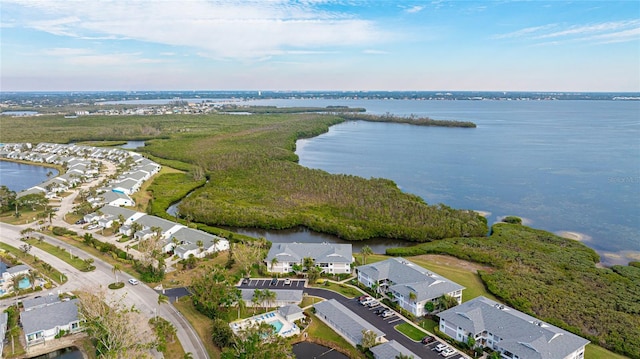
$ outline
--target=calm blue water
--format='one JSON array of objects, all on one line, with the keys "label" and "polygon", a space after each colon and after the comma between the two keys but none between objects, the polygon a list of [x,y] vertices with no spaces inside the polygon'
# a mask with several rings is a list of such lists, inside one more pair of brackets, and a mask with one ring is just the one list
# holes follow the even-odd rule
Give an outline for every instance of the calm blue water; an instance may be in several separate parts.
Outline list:
[{"label": "calm blue water", "polygon": [[268,323],[275,328],[275,332],[278,333],[280,332],[283,326],[283,323],[279,320],[277,320],[273,322]]},{"label": "calm blue water", "polygon": [[317,106],[340,105],[365,108],[372,113],[414,114],[440,119],[474,121],[479,127],[475,129],[421,127],[399,124],[351,122],[333,126],[329,132],[315,138],[298,141],[297,150],[301,165],[331,172],[392,179],[405,191],[419,195],[429,203],[444,203],[453,207],[488,211],[490,224],[505,215],[517,215],[524,218],[530,226],[555,232],[570,231],[584,234],[584,243],[597,250],[605,264],[625,263],[640,256],[640,102],[596,101],[445,101],[377,100],[265,100],[244,102],[248,104],[285,106]]},{"label": "calm blue water", "polygon": [[6,186],[13,191],[18,192],[32,187],[48,180],[47,173],[52,172],[52,178],[58,175],[58,170],[51,168],[5,161],[0,161],[0,185]]}]

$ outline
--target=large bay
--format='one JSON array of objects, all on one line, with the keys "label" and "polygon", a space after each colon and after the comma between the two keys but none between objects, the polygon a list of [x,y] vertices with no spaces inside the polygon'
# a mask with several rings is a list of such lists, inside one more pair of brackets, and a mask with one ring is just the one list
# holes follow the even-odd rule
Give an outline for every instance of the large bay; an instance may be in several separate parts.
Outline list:
[{"label": "large bay", "polygon": [[317,137],[298,141],[297,150],[301,165],[334,173],[345,173],[366,177],[382,177],[394,180],[402,190],[419,195],[429,203],[444,203],[452,207],[488,211],[490,224],[505,215],[521,215],[530,226],[556,232],[567,231],[582,235],[582,241],[600,253],[605,264],[617,264],[640,259],[640,102],[606,101],[426,101],[404,100],[319,100],[269,100],[244,102],[249,104],[287,106],[318,106],[341,105],[366,108],[369,113],[428,116],[437,119],[472,121],[479,125],[475,129],[424,127],[388,123],[350,122],[331,127],[328,133]]}]

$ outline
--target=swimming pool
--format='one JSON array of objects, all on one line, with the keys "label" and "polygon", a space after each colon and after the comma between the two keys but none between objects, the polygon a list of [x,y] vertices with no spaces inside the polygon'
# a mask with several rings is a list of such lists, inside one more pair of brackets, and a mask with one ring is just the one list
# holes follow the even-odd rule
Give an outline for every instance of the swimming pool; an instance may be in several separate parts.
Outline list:
[{"label": "swimming pool", "polygon": [[23,278],[19,281],[18,286],[19,289],[25,289],[30,287],[31,285],[29,278],[25,278],[27,277]]},{"label": "swimming pool", "polygon": [[279,320],[277,320],[273,322],[268,323],[271,325],[275,328],[275,332],[278,333],[280,332],[283,326],[283,323]]}]

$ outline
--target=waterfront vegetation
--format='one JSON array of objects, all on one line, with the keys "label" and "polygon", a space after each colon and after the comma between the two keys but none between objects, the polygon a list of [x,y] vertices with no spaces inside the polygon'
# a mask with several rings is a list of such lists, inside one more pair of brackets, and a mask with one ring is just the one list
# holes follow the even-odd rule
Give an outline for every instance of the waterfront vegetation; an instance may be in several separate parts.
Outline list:
[{"label": "waterfront vegetation", "polygon": [[302,225],[317,231],[334,234],[342,238],[356,240],[379,237],[424,241],[455,236],[477,236],[486,233],[487,228],[485,220],[473,212],[452,209],[443,205],[428,205],[420,197],[404,193],[391,181],[383,179],[365,179],[354,176],[336,175],[299,166],[294,152],[296,139],[315,136],[327,131],[329,126],[346,120],[334,114],[275,114],[246,116],[224,115],[191,116],[187,115],[88,117],[69,119],[58,116],[42,116],[28,119],[14,118],[9,121],[0,118],[3,129],[0,141],[7,142],[26,141],[30,142],[49,141],[54,137],[58,141],[148,139],[142,151],[149,155],[191,165],[193,172],[200,170],[209,177],[209,182],[183,201],[179,209],[182,216],[190,216],[194,221],[206,224],[281,229]]},{"label": "waterfront vegetation", "polygon": [[599,257],[594,251],[579,242],[559,237],[548,232],[519,225],[502,223],[493,226],[493,232],[489,237],[467,238],[453,238],[421,244],[412,247],[388,249],[386,254],[408,256],[422,254],[448,254],[459,258],[493,266],[493,271],[479,271],[480,276],[490,292],[510,306],[584,337],[601,346],[634,358],[640,358],[640,268],[629,266],[614,266],[610,268],[596,268]]}]

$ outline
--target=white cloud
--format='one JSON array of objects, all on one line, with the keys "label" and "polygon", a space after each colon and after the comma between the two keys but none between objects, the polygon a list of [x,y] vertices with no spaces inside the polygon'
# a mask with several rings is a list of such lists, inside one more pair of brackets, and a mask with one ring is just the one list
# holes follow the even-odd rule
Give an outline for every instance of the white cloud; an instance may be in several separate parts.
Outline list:
[{"label": "white cloud", "polygon": [[151,3],[144,1],[37,1],[29,2],[24,5],[38,12],[34,19],[23,19],[23,26],[62,36],[91,39],[129,39],[168,45],[191,47],[214,58],[253,59],[276,55],[285,51],[322,51],[328,48],[372,45],[388,39],[390,35],[382,32],[373,22],[356,18],[350,14],[319,10],[315,5],[323,1],[288,2],[283,0],[263,1],[220,1],[191,0],[187,1],[159,1]]},{"label": "white cloud", "polygon": [[417,13],[421,11],[425,8],[425,6],[417,5],[410,7],[406,9],[405,8],[405,12],[410,13]]},{"label": "white cloud", "polygon": [[598,43],[636,41],[640,39],[638,35],[640,31],[640,20],[625,20],[621,21],[606,22],[586,25],[574,25],[570,26],[559,24],[551,24],[540,26],[526,28],[512,32],[493,36],[494,39],[526,39],[534,41],[544,40],[538,45],[555,45],[571,41],[591,41],[595,40]]}]

